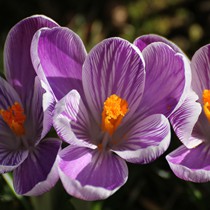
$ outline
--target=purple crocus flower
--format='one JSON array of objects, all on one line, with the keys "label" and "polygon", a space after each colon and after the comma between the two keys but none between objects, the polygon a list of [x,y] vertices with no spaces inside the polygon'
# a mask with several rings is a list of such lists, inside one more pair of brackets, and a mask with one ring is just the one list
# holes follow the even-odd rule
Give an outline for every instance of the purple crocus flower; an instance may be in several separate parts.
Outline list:
[{"label": "purple crocus flower", "polygon": [[52,123],[52,109],[54,102],[53,95],[48,91],[43,89],[40,81],[37,77],[31,62],[30,51],[31,40],[35,32],[42,27],[54,27],[58,26],[55,22],[45,16],[37,15],[25,19],[16,24],[10,31],[7,37],[5,45],[4,54],[5,74],[7,81],[0,77],[0,140],[0,173],[13,171],[13,181],[15,190],[18,194],[29,195],[39,195],[47,191],[54,186],[58,179],[57,163],[56,159],[61,143],[59,139],[51,138],[47,138],[43,139],[51,127]]},{"label": "purple crocus flower", "polygon": [[[187,72],[186,76],[189,78],[187,87],[183,98],[180,107],[172,113],[169,117],[170,121],[175,132],[184,145],[179,148],[167,156],[167,159],[172,169],[177,176],[183,179],[196,182],[202,182],[210,180],[205,174],[208,172],[203,169],[207,166],[205,164],[208,159],[206,158],[204,153],[207,152],[207,146],[202,142],[207,142],[208,137],[207,133],[208,127],[208,123],[205,116],[204,111],[200,116],[201,110],[201,106],[203,103],[203,97],[205,86],[207,90],[209,82],[206,82],[208,75],[207,68],[208,64],[207,49],[205,48],[199,50],[195,55],[192,60],[190,72]],[[163,42],[169,45],[177,52],[183,53],[174,43],[162,37],[157,35],[152,34],[148,35],[142,36],[136,40],[136,44],[142,50],[148,45],[155,42]],[[191,82],[191,70],[192,68],[192,85]],[[202,127],[204,127],[206,131],[204,133]],[[205,83],[202,82],[205,77]]]},{"label": "purple crocus flower", "polygon": [[[210,181],[210,121],[210,66],[210,45],[206,45],[199,49],[194,55],[191,62],[192,76],[192,86],[193,90],[197,93],[198,97],[198,101],[202,108],[201,114],[200,114],[194,127],[189,130],[186,129],[184,133],[185,125],[179,120],[180,116],[180,113],[176,113],[176,117],[174,121],[176,124],[178,132],[180,130],[183,130],[178,135],[185,136],[187,131],[188,133],[189,139],[184,138],[183,145],[168,155],[167,158],[169,164],[174,173],[180,178],[186,180],[196,182],[205,182]],[[184,107],[182,113],[187,111],[188,107]],[[185,115],[185,116],[189,122],[191,116]],[[190,144],[191,141],[194,144]]]},{"label": "purple crocus flower", "polygon": [[186,87],[186,70],[189,64],[181,53],[177,53],[167,44],[158,42],[148,45],[142,53],[136,46],[123,39],[117,38],[106,39],[94,47],[87,56],[81,40],[71,30],[64,28],[57,28],[53,29],[41,29],[34,37],[32,44],[32,55],[34,66],[41,80],[54,91],[55,96],[58,100],[54,115],[54,126],[59,136],[70,145],[59,152],[59,174],[64,187],[68,193],[81,199],[90,200],[104,199],[111,195],[126,182],[128,175],[128,170],[126,162],[145,164],[154,160],[158,157],[167,149],[170,139],[170,128],[168,120],[165,116],[169,117],[178,106]]}]

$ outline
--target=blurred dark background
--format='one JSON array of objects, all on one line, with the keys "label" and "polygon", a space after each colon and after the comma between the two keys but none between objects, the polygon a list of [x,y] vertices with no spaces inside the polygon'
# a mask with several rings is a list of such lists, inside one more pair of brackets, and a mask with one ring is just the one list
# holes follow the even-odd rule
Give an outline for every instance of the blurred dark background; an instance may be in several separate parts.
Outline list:
[{"label": "blurred dark background", "polygon": [[[36,14],[43,14],[49,16],[62,26],[67,26],[80,35],[88,51],[97,43],[103,39],[112,36],[119,36],[133,42],[138,36],[150,33],[155,33],[166,37],[174,42],[191,58],[195,51],[205,44],[210,43],[210,1],[206,0],[109,0],[49,0],[0,0],[0,71],[3,71],[3,63],[2,59],[4,43],[8,32],[10,28],[23,18]],[[197,184],[183,181],[177,178],[170,170],[164,156],[177,147],[180,143],[174,134],[172,136],[172,142],[166,153],[159,159],[148,165],[137,165],[129,164],[129,178],[127,183],[111,197],[105,201],[89,202],[79,202],[80,204],[64,192],[60,183],[51,191],[54,196],[52,203],[52,209],[69,210],[73,209],[71,202],[75,203],[75,209],[90,210],[190,210],[210,210],[210,183]],[[6,184],[4,179],[0,176],[0,210],[10,209],[25,210],[24,203],[13,194]],[[30,210],[33,210],[32,206],[35,198],[25,198],[25,201],[32,205]],[[46,199],[47,194],[37,200]],[[38,207],[36,209],[42,210],[42,208]]]},{"label": "blurred dark background", "polygon": [[111,36],[120,36],[129,40],[132,41],[138,36],[149,33],[156,33],[164,36],[178,44],[189,56],[202,45],[210,42],[210,32],[209,28],[210,22],[210,0],[122,0],[75,0],[20,0],[0,0],[0,35],[1,47],[2,47],[7,33],[10,28],[21,19],[34,14],[44,14],[50,17],[59,23],[60,25],[69,27],[80,35],[85,43],[86,46],[91,47],[102,39]]}]

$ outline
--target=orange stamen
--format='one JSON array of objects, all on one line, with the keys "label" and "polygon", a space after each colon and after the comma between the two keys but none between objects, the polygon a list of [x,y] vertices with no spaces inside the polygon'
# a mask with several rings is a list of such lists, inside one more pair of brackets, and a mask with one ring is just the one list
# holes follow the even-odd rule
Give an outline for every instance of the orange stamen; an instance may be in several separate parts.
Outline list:
[{"label": "orange stamen", "polygon": [[206,116],[209,121],[210,121],[210,90],[205,89],[203,92],[203,109]]},{"label": "orange stamen", "polygon": [[6,110],[2,109],[0,109],[0,115],[1,115],[3,119],[14,133],[18,136],[21,136],[25,134],[24,121],[25,123],[26,117],[24,111],[20,104],[17,102],[16,101],[13,105]]},{"label": "orange stamen", "polygon": [[114,132],[119,126],[121,124],[122,120],[128,111],[128,105],[127,101],[121,98],[115,94],[114,94],[109,97],[108,97],[104,103],[104,105],[102,115],[102,130],[107,132],[112,136]]}]

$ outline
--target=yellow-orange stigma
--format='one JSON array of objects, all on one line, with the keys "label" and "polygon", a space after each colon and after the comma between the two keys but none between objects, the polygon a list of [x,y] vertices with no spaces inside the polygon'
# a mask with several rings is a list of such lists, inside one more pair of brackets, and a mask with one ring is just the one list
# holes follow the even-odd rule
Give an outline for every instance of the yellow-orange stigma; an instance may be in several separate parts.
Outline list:
[{"label": "yellow-orange stigma", "polygon": [[210,90],[205,89],[203,92],[203,109],[206,116],[209,121],[210,121]]},{"label": "yellow-orange stigma", "polygon": [[2,109],[0,109],[0,115],[1,115],[3,119],[14,133],[18,136],[21,136],[25,134],[24,121],[25,123],[26,117],[24,111],[20,104],[17,102],[16,101],[13,105],[6,110]]},{"label": "yellow-orange stigma", "polygon": [[114,94],[109,97],[108,97],[104,103],[104,105],[102,115],[102,130],[107,132],[112,136],[114,132],[119,126],[121,124],[122,120],[128,111],[128,105],[127,101],[121,98],[115,94]]}]

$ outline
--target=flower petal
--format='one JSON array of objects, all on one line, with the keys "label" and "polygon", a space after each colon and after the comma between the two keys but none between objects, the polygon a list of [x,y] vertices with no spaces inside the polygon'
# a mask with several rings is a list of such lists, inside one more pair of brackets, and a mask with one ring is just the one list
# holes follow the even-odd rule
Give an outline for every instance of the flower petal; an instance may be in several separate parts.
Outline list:
[{"label": "flower petal", "polygon": [[41,85],[39,80],[37,76],[34,82],[34,86],[35,87],[30,90],[28,90],[28,96],[26,100],[26,105],[25,110],[26,118],[25,127],[26,133],[24,136],[25,140],[27,141],[29,145],[34,145],[36,141],[37,142],[41,140],[41,139],[44,135],[42,135],[42,134],[44,130],[45,135],[47,131],[49,131],[50,127],[52,124],[52,118],[50,123],[49,121],[49,127],[47,124],[45,129],[43,126],[43,120],[44,116],[43,107],[43,98],[44,90],[41,86]]},{"label": "flower petal", "polygon": [[166,158],[172,170],[175,174],[177,176],[182,179],[189,181],[196,182],[206,182],[210,181],[210,146],[204,143],[195,148],[189,149],[187,149],[184,145],[173,151],[173,152],[166,156]]},{"label": "flower petal", "polygon": [[46,85],[43,83],[41,85],[41,82],[38,77],[37,78],[36,76],[33,90],[34,90],[30,97],[28,97],[26,110],[27,114],[26,114],[28,119],[27,122],[27,126],[28,125],[27,129],[30,130],[28,138],[32,138],[33,135],[35,139],[41,140],[46,135],[51,128],[53,119],[52,118],[53,112],[55,105],[54,97],[53,96],[51,92],[47,90],[47,87],[44,88],[42,87]]},{"label": "flower petal", "polygon": [[198,94],[199,98],[199,100],[198,100],[201,104],[203,103],[202,98],[204,88],[205,89],[210,89],[210,44],[209,44],[202,47],[198,50],[196,52],[192,58],[191,64],[192,74],[192,87],[194,91]]},{"label": "flower petal", "polygon": [[31,49],[32,61],[35,69],[38,75],[47,85],[51,87],[54,93],[56,98],[59,100],[71,90],[76,88],[81,94],[83,93],[81,81],[82,75],[82,66],[84,62],[86,55],[86,51],[82,41],[79,36],[69,29],[62,27],[56,27],[58,28],[49,29],[45,28],[38,31],[35,35],[33,39]]},{"label": "flower petal", "polygon": [[54,127],[57,132],[58,135],[65,141],[70,144],[85,146],[95,149],[97,145],[93,145],[90,141],[90,130],[94,130],[91,127],[92,121],[90,118],[88,111],[85,106],[79,94],[76,90],[72,90],[58,102],[57,103],[55,110],[53,119],[53,123]]},{"label": "flower petal", "polygon": [[28,155],[28,151],[24,149],[23,149],[21,141],[21,139],[16,136],[7,125],[0,117],[0,173],[3,173],[14,170],[17,167],[25,160]]},{"label": "flower petal", "polygon": [[191,91],[188,96],[179,109],[174,112],[169,118],[173,128],[175,132],[178,137],[187,148],[192,148],[198,145],[202,142],[202,140],[193,135],[192,131],[197,121],[201,111],[201,105],[195,101],[199,98],[198,97],[193,91]]},{"label": "flower petal", "polygon": [[[11,149],[10,143],[9,145],[9,147],[7,142],[4,141],[0,143],[0,173],[3,173],[12,171],[16,168],[26,159],[28,155],[28,151],[26,150],[21,150],[20,146],[19,148]],[[13,139],[8,138],[7,140],[10,142],[12,142]],[[16,143],[15,141],[15,145],[18,145]],[[15,147],[17,146],[13,146]]]},{"label": "flower petal", "polygon": [[18,95],[14,88],[5,80],[1,77],[0,78],[0,99],[1,97],[0,104],[0,109],[4,109],[7,110],[9,106],[11,106],[16,102],[17,102],[22,105],[22,104]]},{"label": "flower petal", "polygon": [[82,78],[83,86],[86,98],[91,112],[98,124],[100,121],[104,102],[111,94],[116,94],[128,102],[129,110],[128,114],[126,116],[130,116],[134,113],[138,106],[141,99],[144,87],[145,76],[144,65],[144,61],[140,52],[136,47],[127,41],[119,38],[111,38],[103,41],[95,47],[92,50],[88,55],[83,67]]},{"label": "flower petal", "polygon": [[41,194],[51,189],[55,185],[58,180],[59,176],[58,177],[57,163],[56,159],[58,151],[60,150],[61,142],[59,139],[48,138],[40,142],[40,144],[32,151],[30,153],[26,160],[14,171],[14,185],[15,191],[19,194],[27,195],[32,196],[36,196]]},{"label": "flower petal", "polygon": [[169,40],[161,36],[154,34],[147,34],[149,35],[144,35],[139,37],[134,41],[134,45],[136,45],[142,52],[144,48],[150,44],[156,42],[162,42],[168,45],[176,52],[178,52],[183,53],[181,49],[175,44]]},{"label": "flower petal", "polygon": [[40,90],[41,94],[44,88],[45,91],[42,96],[43,96],[42,102],[43,114],[44,112],[43,121],[43,128],[41,136],[41,139],[48,133],[52,126],[53,122],[53,114],[55,107],[55,103],[54,96],[50,90],[46,86],[46,84],[41,81],[41,84],[42,90]]},{"label": "flower petal", "polygon": [[140,116],[150,115],[152,114],[159,113],[163,114],[167,117],[176,109],[180,106],[183,101],[182,97],[187,97],[183,93],[187,87],[186,83],[190,83],[185,80],[191,79],[190,74],[188,79],[186,79],[186,74],[190,73],[184,69],[189,67],[189,63],[184,61],[186,58],[182,54],[176,53],[166,44],[157,42],[151,44],[143,50],[143,55],[145,59],[146,67],[146,79],[144,95],[143,95],[141,103],[138,110]]},{"label": "flower petal", "polygon": [[5,74],[8,81],[16,90],[19,94],[22,100],[26,97],[27,91],[31,88],[31,84],[34,84],[34,79],[36,75],[31,61],[30,52],[31,41],[34,34],[37,30],[43,27],[53,27],[58,26],[54,21],[47,17],[42,15],[35,15],[22,20],[16,24],[10,31],[8,35],[5,43],[4,54]]},{"label": "flower petal", "polygon": [[128,170],[125,161],[120,158],[112,153],[109,152],[105,153],[94,150],[88,148],[72,146],[72,145],[66,148],[60,152],[59,157],[60,157],[59,164],[59,171],[60,177],[64,187],[69,194],[78,198],[86,200],[94,200],[105,199],[113,194],[117,190],[126,182],[128,174]]},{"label": "flower petal", "polygon": [[[139,122],[135,123],[130,123],[127,128],[121,128],[124,129],[124,141],[120,144],[113,148],[113,151],[128,162],[144,164],[148,163],[154,160],[164,153],[168,147],[170,142],[170,125],[168,119],[164,115],[156,114],[157,115],[152,115],[146,118]],[[123,133],[122,131],[119,132]]]}]

